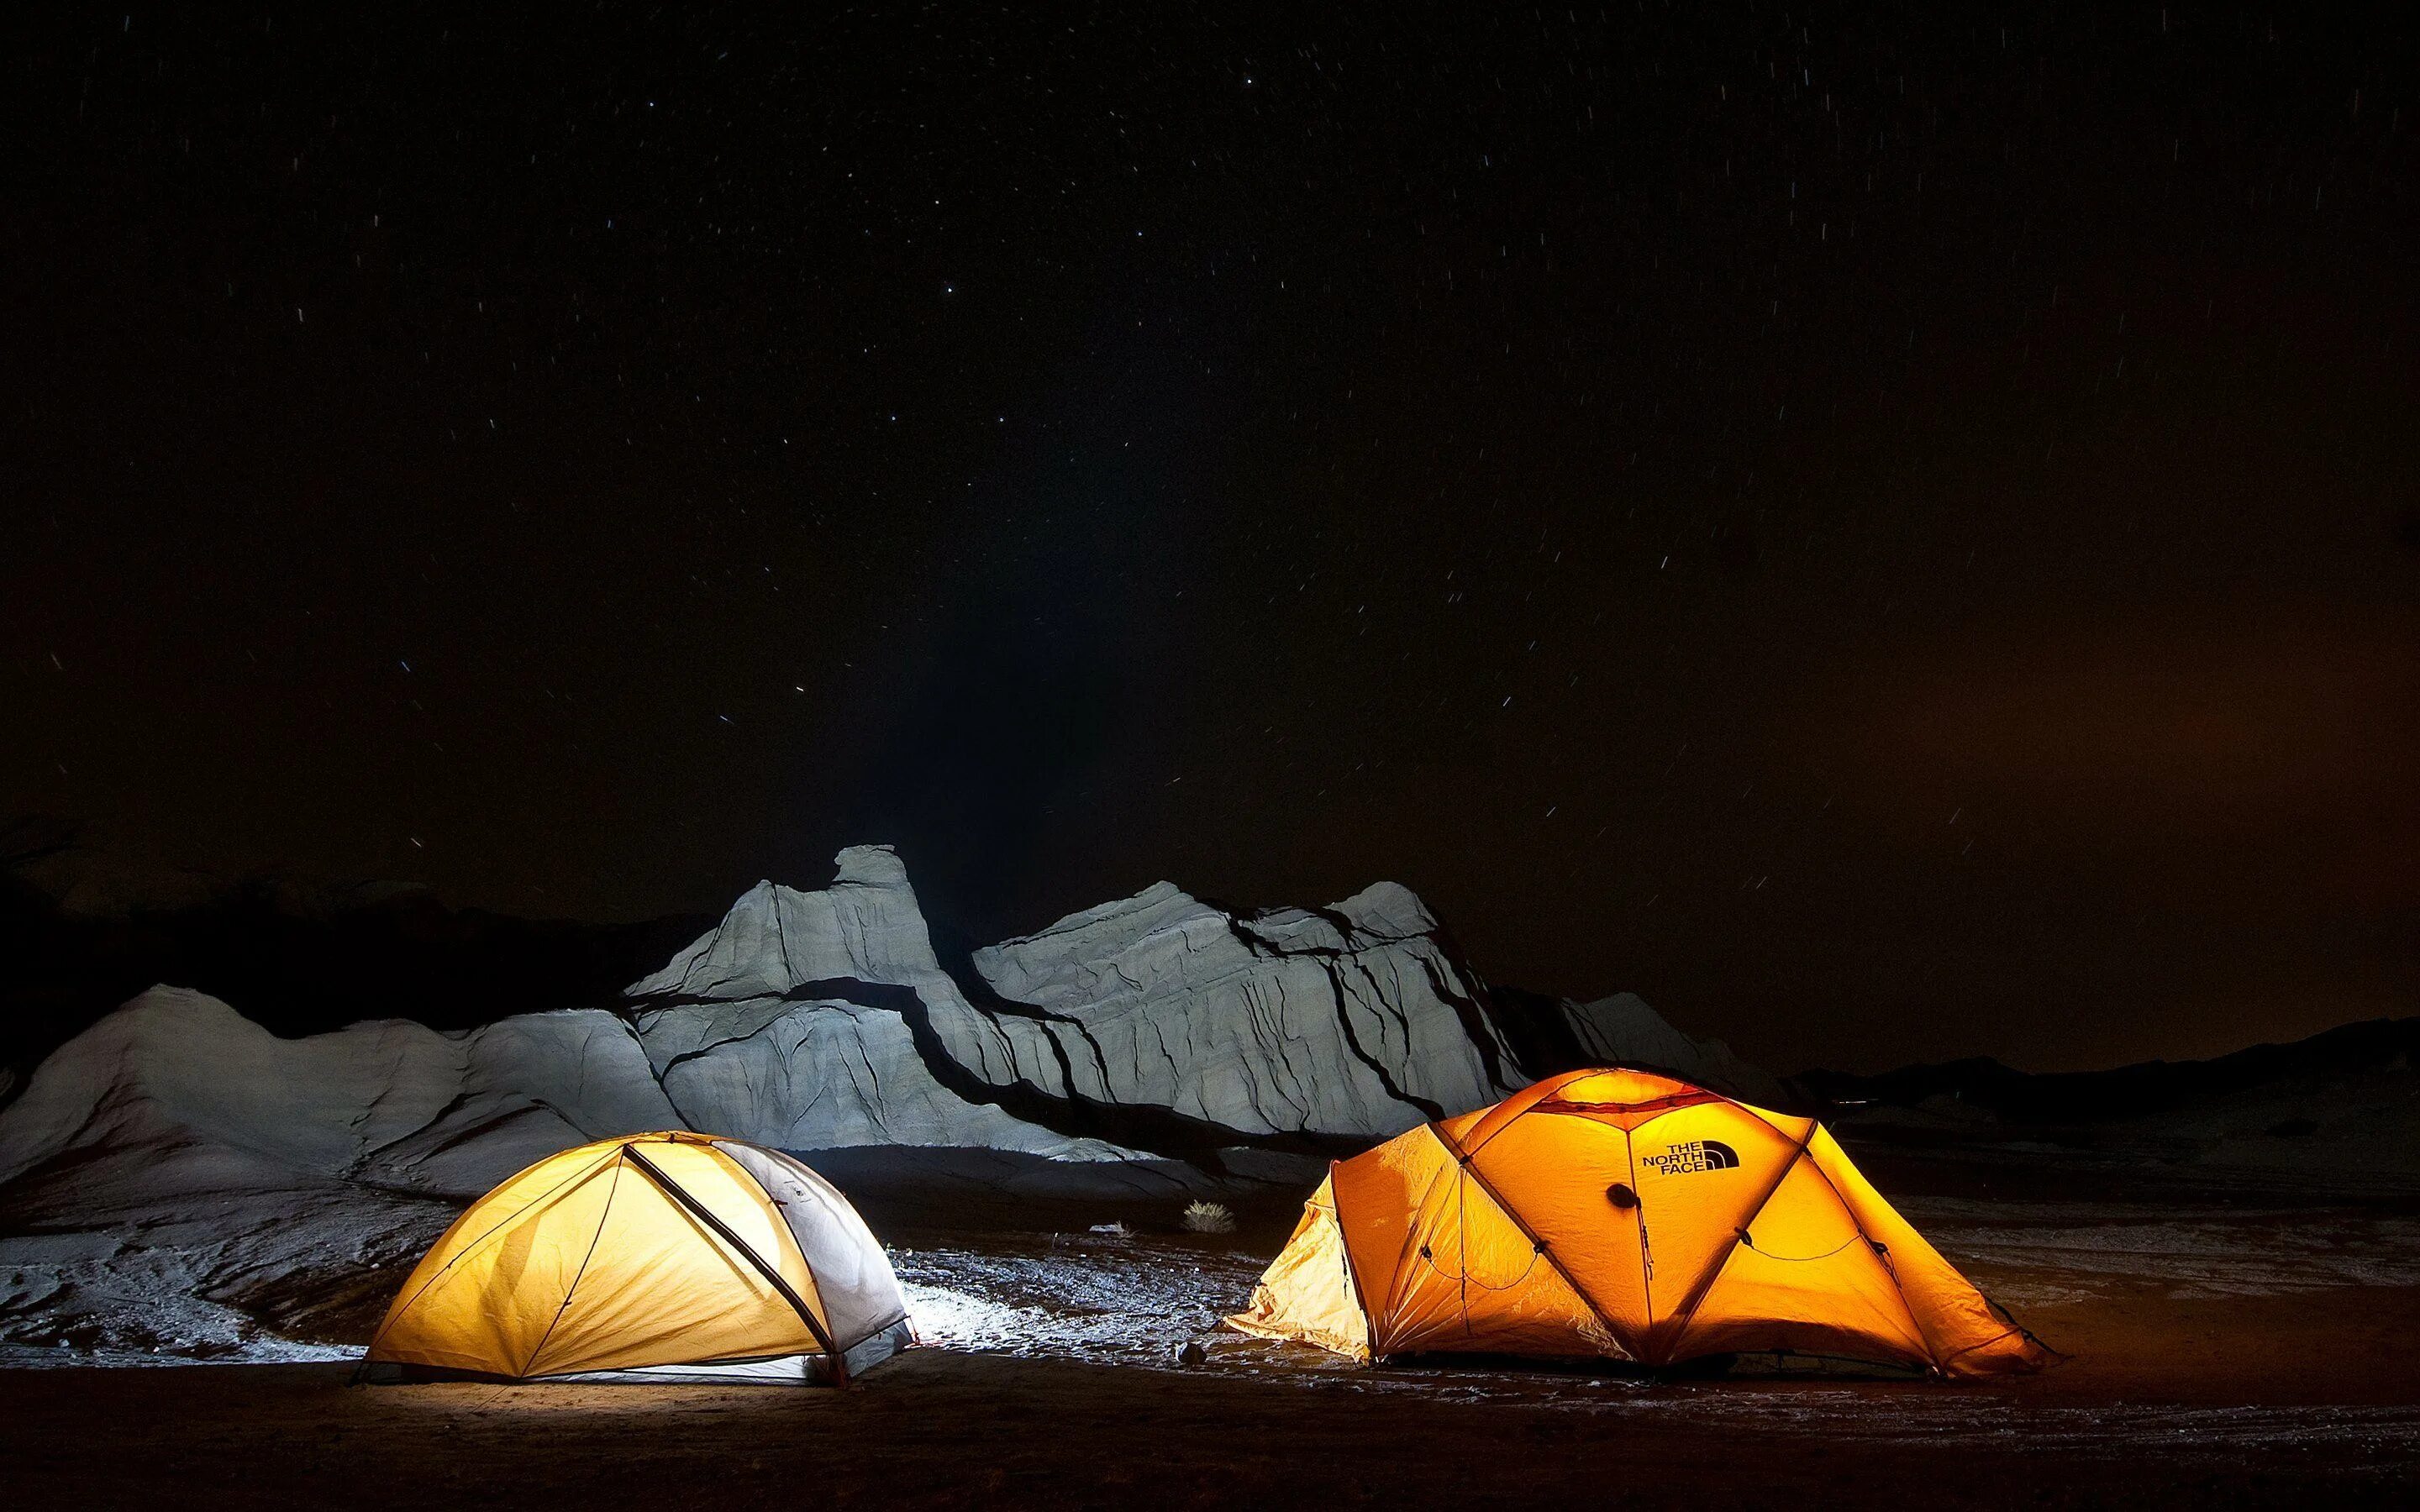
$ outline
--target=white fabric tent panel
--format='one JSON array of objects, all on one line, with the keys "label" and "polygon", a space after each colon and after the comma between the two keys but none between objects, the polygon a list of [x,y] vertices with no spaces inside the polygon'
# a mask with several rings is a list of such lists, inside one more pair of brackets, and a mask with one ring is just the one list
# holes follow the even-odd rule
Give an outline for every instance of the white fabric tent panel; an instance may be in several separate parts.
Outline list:
[{"label": "white fabric tent panel", "polygon": [[721,1142],[715,1146],[754,1178],[777,1205],[814,1277],[835,1347],[845,1351],[907,1317],[905,1299],[886,1254],[858,1212],[836,1189],[804,1164],[775,1151],[737,1142]]}]

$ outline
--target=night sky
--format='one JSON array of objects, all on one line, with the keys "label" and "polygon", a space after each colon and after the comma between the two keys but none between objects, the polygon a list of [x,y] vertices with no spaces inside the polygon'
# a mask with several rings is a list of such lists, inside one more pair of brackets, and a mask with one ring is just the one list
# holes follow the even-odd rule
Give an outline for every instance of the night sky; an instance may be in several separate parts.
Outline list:
[{"label": "night sky", "polygon": [[2038,1070],[2215,1052],[2420,1005],[2420,25],[2410,8],[1911,5],[1866,12],[1736,4],[1644,7],[599,8],[570,27],[417,8],[285,8],[207,21],[146,8],[54,15],[7,44],[5,537],[0,537],[0,814],[54,814],[194,866],[427,881],[450,903],[599,920],[720,907],[759,876],[818,887],[842,843],[896,842],[936,917],[993,939],[1165,878],[1232,903],[1324,903],[1387,877],[1419,890],[1491,979],[1585,997],[1624,988],[1781,1072],[1992,1053]]}]

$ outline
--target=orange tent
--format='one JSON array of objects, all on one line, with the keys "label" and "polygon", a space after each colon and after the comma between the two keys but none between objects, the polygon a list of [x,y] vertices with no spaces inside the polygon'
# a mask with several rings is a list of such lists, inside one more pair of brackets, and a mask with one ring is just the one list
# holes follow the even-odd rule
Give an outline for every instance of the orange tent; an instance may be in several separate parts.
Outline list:
[{"label": "orange tent", "polygon": [[2040,1369],[2050,1355],[1957,1272],[1873,1190],[1818,1120],[1761,1110],[1665,1075],[1599,1069],[1550,1077],[1493,1106],[1418,1128],[1332,1168],[1233,1327],[1264,1336],[1305,1341],[1364,1361],[1432,1351],[1606,1358],[1658,1367],[1710,1355],[1769,1353],[1903,1366],[1960,1378]]}]

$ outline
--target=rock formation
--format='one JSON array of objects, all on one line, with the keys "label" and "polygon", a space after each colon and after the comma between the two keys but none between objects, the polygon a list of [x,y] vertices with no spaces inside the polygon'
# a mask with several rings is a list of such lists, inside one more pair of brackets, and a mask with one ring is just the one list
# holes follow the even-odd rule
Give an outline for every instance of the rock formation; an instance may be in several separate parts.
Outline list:
[{"label": "rock formation", "polygon": [[628,1024],[611,1011],[573,1011],[517,1016],[479,1029],[444,1034],[404,1020],[373,1021],[302,1040],[279,1040],[213,997],[163,986],[145,994],[53,1055],[0,1119],[0,1179],[16,1201],[27,1196],[17,1179],[70,1154],[81,1200],[241,1186],[271,1167],[295,1182],[347,1180],[447,1196],[474,1196],[541,1155],[594,1137],[678,1124],[680,1117],[664,1096]]},{"label": "rock formation", "polygon": [[318,1178],[449,1196],[471,1195],[553,1148],[622,1131],[682,1124],[804,1150],[894,1146],[972,1149],[1084,1162],[1205,1157],[1221,1148],[1311,1152],[1348,1149],[1501,1096],[1537,1075],[1587,1060],[1651,1064],[1755,1094],[1770,1083],[1717,1043],[1689,1041],[1629,994],[1585,1005],[1490,994],[1410,891],[1384,882],[1327,909],[1234,913],[1162,884],[944,965],[902,863],[886,846],[843,851],[832,886],[812,893],[762,882],[662,970],[631,985],[620,1008],[522,1014],[462,1032],[384,1019],[300,1040],[279,1040],[212,998],[164,987],[145,995],[56,1053],[0,1120],[0,1184],[71,1150],[225,1147]]},{"label": "rock formation", "polygon": [[882,1145],[982,1148],[1077,1160],[1134,1158],[1138,1152],[1027,1120],[1002,1108],[997,1093],[1016,1084],[1016,1025],[976,1011],[936,957],[930,933],[900,859],[888,847],[858,846],[840,853],[833,885],[814,893],[761,883],[741,897],[726,917],[659,972],[629,986],[626,1008],[667,1095],[690,1124],[783,1148],[811,1149]]},{"label": "rock formation", "polygon": [[651,1128],[675,1118],[626,1023],[596,1011],[526,1015],[455,1035],[389,1019],[298,1041],[278,1040],[214,998],[156,987],[52,1055],[0,1119],[0,1340],[67,1341],[96,1349],[224,1350],[250,1338],[252,1310],[324,1305],[331,1275],[377,1289],[381,1268],[407,1262],[450,1219],[455,1200],[478,1193],[542,1154],[604,1133]]},{"label": "rock formation", "polygon": [[1081,1103],[1166,1110],[1179,1119],[1247,1140],[1290,1135],[1365,1141],[1493,1098],[1513,1075],[1509,1049],[1480,1005],[1485,990],[1448,953],[1419,900],[1399,887],[1382,883],[1326,910],[1284,909],[1249,917],[1227,913],[1163,883],[1131,898],[1068,917],[1042,933],[974,952],[971,964],[1022,1032],[1011,1035],[1012,1076]]},{"label": "rock formation", "polygon": [[1022,937],[944,960],[898,857],[885,846],[843,851],[832,885],[815,892],[760,883],[716,925],[612,1007],[520,1014],[463,1031],[388,1018],[298,1040],[279,1039],[212,997],[164,986],[146,993],[54,1053],[0,1116],[0,1338],[53,1335],[163,1307],[204,1334],[227,1331],[207,1309],[304,1272],[367,1268],[408,1257],[462,1200],[551,1150],[617,1133],[683,1125],[826,1156],[859,1192],[892,1182],[925,1190],[1159,1201],[1306,1180],[1321,1159],[1497,1098],[1543,1073],[1590,1059],[1645,1062],[1746,1090],[1759,1075],[1719,1047],[1689,1041],[1633,996],[1582,1006],[1489,991],[1410,891],[1382,883],[1328,908],[1231,912],[1164,883]]}]

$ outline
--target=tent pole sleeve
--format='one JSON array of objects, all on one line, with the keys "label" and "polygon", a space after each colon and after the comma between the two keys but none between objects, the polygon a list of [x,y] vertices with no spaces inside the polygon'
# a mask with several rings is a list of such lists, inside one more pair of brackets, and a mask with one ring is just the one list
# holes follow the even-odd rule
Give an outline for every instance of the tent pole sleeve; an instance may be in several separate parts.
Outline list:
[{"label": "tent pole sleeve", "polygon": [[1621,1343],[1618,1330],[1604,1308],[1529,1225],[1477,1168],[1474,1156],[1465,1153],[1440,1124],[1433,1122],[1426,1126],[1456,1161],[1461,1170],[1476,1182],[1492,1202],[1532,1244],[1535,1254],[1542,1256],[1585,1304],[1625,1359],[1636,1362],[1637,1357]]},{"label": "tent pole sleeve", "polygon": [[1363,1319],[1365,1342],[1373,1364],[1379,1357],[1376,1347],[1379,1320],[1370,1307],[1342,1219],[1341,1200],[1337,1196],[1334,1180],[1340,1162],[1330,1160],[1327,1186],[1330,1202],[1330,1219],[1336,1226],[1339,1247],[1355,1303]]},{"label": "tent pole sleeve", "polygon": [[[1817,1119],[1809,1118],[1794,1147],[1769,1185],[1747,1212],[1730,1239],[1699,1274],[1673,1317],[1668,1348],[1676,1351],[1698,1309],[1750,1227],[1801,1160],[1808,1160],[1808,1146],[1819,1126]],[[1853,1227],[1857,1227],[1854,1212],[1849,1213]]]},{"label": "tent pole sleeve", "polygon": [[[1935,1370],[1946,1374],[1947,1361],[1957,1355],[2007,1336],[2006,1333],[1993,1338],[1945,1355],[1913,1302],[1907,1295],[1899,1275],[1896,1262],[1884,1253],[1878,1257],[1917,1335],[1931,1353]],[[1807,1157],[1808,1163],[1824,1181],[1849,1218],[1861,1242],[1871,1247],[1874,1242],[1855,1211],[1819,1160],[1814,1159],[1810,1153]],[[2003,1318],[2011,1325],[2011,1331],[2023,1334],[2024,1330],[2016,1326],[2013,1318],[2002,1313]],[[1805,1143],[1810,1145],[1815,1129],[1809,1128]],[[1989,1297],[1985,1297],[1986,1305],[1991,1305]]]},{"label": "tent pole sleeve", "polygon": [[845,1358],[823,1325],[815,1318],[805,1301],[771,1265],[722,1221],[641,1153],[635,1145],[624,1146],[624,1153],[659,1187],[731,1245],[765,1277],[793,1308],[832,1363],[835,1383],[846,1386],[848,1380]]}]

